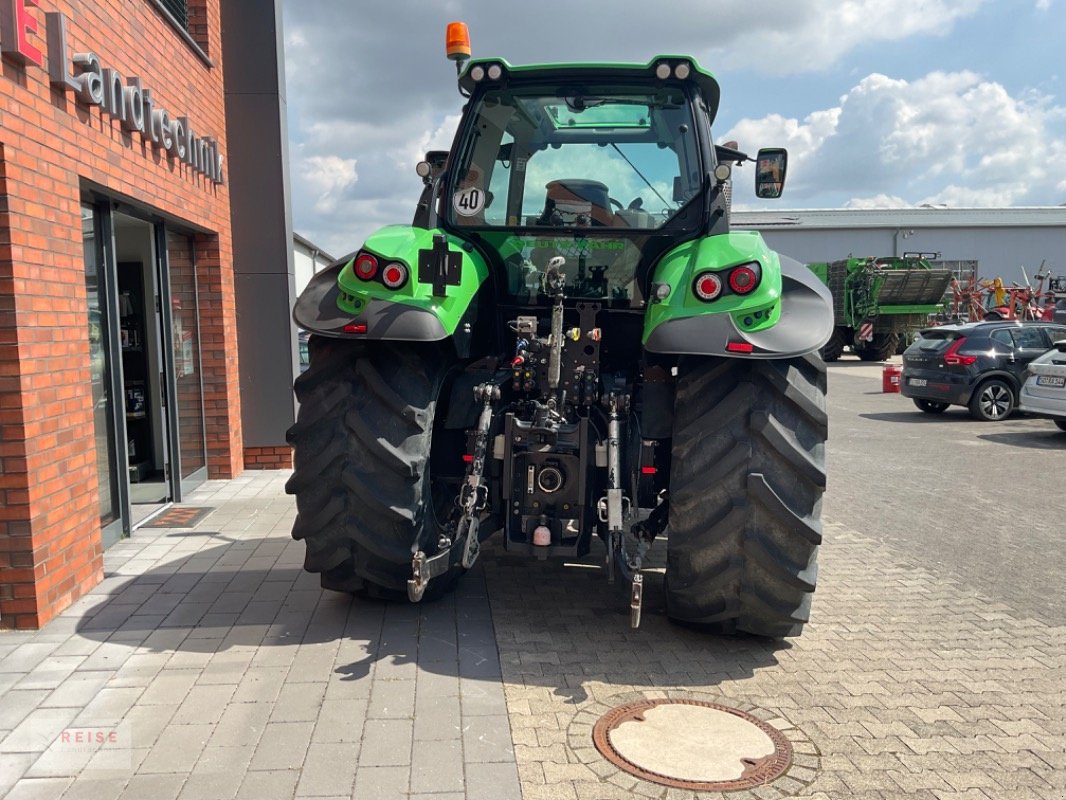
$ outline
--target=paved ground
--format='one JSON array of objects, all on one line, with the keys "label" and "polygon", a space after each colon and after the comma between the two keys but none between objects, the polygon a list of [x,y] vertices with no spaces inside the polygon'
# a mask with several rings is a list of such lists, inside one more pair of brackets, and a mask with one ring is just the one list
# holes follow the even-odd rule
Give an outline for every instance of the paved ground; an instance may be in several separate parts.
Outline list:
[{"label": "paved ground", "polygon": [[[321,591],[300,569],[303,547],[287,538],[294,508],[282,491],[285,473],[249,473],[235,481],[207,483],[189,502],[217,508],[193,530],[143,529],[106,553],[107,581],[40,633],[0,632],[0,794],[12,798],[436,798],[685,798],[693,795],[624,777],[590,748],[591,725],[608,707],[646,697],[693,697],[748,710],[784,732],[797,754],[787,775],[770,786],[722,797],[989,800],[1066,798],[1066,632],[1061,613],[1042,613],[1024,597],[984,593],[977,567],[936,548],[938,527],[924,540],[918,518],[906,537],[886,537],[883,527],[902,524],[888,511],[882,524],[845,500],[862,462],[894,464],[902,448],[927,447],[939,436],[962,436],[946,421],[912,441],[903,435],[915,422],[873,418],[870,424],[898,427],[863,441],[860,414],[896,414],[902,399],[867,394],[871,368],[835,367],[831,379],[830,487],[814,621],[799,639],[784,642],[708,637],[671,625],[662,616],[661,576],[652,563],[642,629],[629,631],[622,600],[595,569],[595,559],[568,566],[525,561],[491,547],[454,595],[439,603],[412,608],[361,602]],[[995,458],[1046,458],[1047,476],[1061,475],[1062,451],[1019,450],[1007,434],[1042,437],[1041,423],[1023,419],[1016,428],[972,432],[990,443],[988,456],[968,468],[975,474],[998,474]],[[1024,580],[1031,547],[1059,555],[1061,528],[1017,545],[1010,567]],[[971,495],[945,491],[935,500],[950,521]],[[974,536],[974,549],[995,553],[998,540]],[[1058,602],[1055,590],[1031,589]]]}]

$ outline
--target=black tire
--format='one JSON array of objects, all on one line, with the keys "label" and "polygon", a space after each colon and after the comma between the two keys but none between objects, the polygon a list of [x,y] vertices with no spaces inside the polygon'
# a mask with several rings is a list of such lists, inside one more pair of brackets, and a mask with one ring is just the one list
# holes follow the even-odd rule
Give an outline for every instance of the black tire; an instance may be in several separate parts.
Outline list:
[{"label": "black tire", "polygon": [[874,334],[872,341],[866,343],[861,347],[857,349],[857,354],[862,361],[884,361],[895,355],[898,347],[899,337],[895,332],[885,334]]},{"label": "black tire", "polygon": [[1054,424],[1062,431],[1066,431],[1066,419],[1054,419]]},{"label": "black tire", "polygon": [[[291,535],[306,544],[305,569],[320,573],[323,588],[388,599],[405,599],[413,552],[418,549],[434,555],[444,509],[451,501],[429,476],[437,402],[448,372],[448,361],[436,346],[417,343],[382,343],[318,342],[312,336],[310,367],[294,384],[301,408],[296,423],[287,433],[294,450],[294,471],[285,489],[295,495],[298,513]],[[443,594],[462,570],[455,564],[449,572],[431,581],[425,599]],[[461,464],[461,447],[452,456]]]},{"label": "black tire", "polygon": [[839,328],[835,328],[830,338],[821,350],[821,354],[823,361],[827,363],[837,361],[843,354],[846,342],[844,337]]},{"label": "black tire", "polygon": [[950,406],[947,402],[935,401],[922,398],[913,398],[913,401],[917,408],[926,413],[933,414],[941,414]]},{"label": "black tire", "polygon": [[974,419],[981,421],[1001,421],[1010,417],[1016,406],[1017,400],[1014,388],[1004,380],[994,378],[986,381],[979,385],[972,395],[969,405],[970,412]]},{"label": "black tire", "polygon": [[666,586],[667,613],[673,620],[722,633],[742,632],[771,637],[798,635],[808,618],[817,575],[817,550],[821,540],[821,507],[826,475],[824,461],[827,430],[825,365],[816,353],[805,357],[770,361],[697,358],[684,359],[679,367],[673,434]]}]

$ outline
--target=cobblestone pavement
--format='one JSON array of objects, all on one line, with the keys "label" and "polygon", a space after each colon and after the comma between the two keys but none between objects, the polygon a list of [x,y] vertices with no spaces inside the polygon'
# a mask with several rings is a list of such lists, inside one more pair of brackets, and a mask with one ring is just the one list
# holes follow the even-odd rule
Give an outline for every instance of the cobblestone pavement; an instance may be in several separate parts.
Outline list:
[{"label": "cobblestone pavement", "polygon": [[861,532],[829,520],[812,623],[800,638],[782,642],[708,636],[669,624],[662,613],[661,541],[647,579],[644,623],[631,632],[620,592],[606,584],[593,556],[572,566],[528,561],[489,545],[476,569],[442,602],[413,607],[363,602],[319,590],[315,577],[301,571],[302,545],[288,539],[294,508],[281,489],[287,473],[273,471],[204,485],[188,503],[216,507],[194,530],[143,529],[106,552],[107,580],[39,633],[0,632],[0,794],[12,798],[373,798],[566,800],[644,796],[680,800],[694,795],[623,776],[590,748],[591,725],[609,707],[646,697],[691,697],[749,711],[781,730],[794,746],[793,767],[774,784],[721,798],[935,798],[939,800],[1062,799],[1066,791],[1066,628],[1028,618]]},{"label": "cobblestone pavement", "polygon": [[661,579],[646,577],[645,618],[639,631],[628,630],[623,599],[592,569],[528,563],[497,552],[486,569],[524,798],[691,798],[695,795],[632,779],[587,752],[591,725],[602,710],[641,697],[692,696],[743,709],[753,706],[785,732],[798,754],[787,776],[764,788],[721,795],[702,793],[698,797],[747,798],[925,798],[941,800],[1043,800],[1066,797],[1066,629],[1023,619],[913,564],[901,563],[897,554],[856,531],[831,523],[826,525],[813,623],[801,637],[783,642],[707,636],[672,625],[664,618]]}]

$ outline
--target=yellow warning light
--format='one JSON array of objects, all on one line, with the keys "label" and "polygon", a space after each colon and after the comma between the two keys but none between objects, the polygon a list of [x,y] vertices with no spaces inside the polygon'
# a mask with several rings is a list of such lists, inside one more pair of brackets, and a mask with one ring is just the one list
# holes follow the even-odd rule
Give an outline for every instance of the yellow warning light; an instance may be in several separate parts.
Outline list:
[{"label": "yellow warning light", "polygon": [[446,31],[446,51],[448,59],[459,61],[469,59],[471,55],[471,47],[469,31],[466,23],[456,21],[448,24]]}]

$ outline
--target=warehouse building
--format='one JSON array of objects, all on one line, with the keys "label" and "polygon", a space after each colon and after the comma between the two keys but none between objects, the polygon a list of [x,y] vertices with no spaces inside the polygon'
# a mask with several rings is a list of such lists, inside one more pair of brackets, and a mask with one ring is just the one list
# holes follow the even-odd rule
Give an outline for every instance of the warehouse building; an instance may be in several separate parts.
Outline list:
[{"label": "warehouse building", "polygon": [[1022,208],[918,208],[867,210],[852,209],[760,211],[735,210],[732,221],[739,227],[760,230],[772,248],[806,263],[869,256],[898,256],[911,252],[935,253],[942,262],[968,266],[974,263],[979,278],[1002,277],[1006,282],[1024,284],[1026,275],[1032,281],[1041,268],[1056,275],[1066,275],[1066,206]]}]

